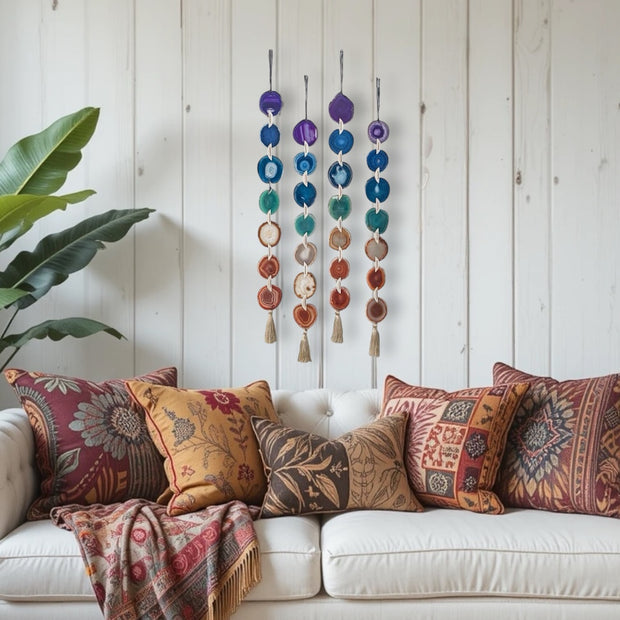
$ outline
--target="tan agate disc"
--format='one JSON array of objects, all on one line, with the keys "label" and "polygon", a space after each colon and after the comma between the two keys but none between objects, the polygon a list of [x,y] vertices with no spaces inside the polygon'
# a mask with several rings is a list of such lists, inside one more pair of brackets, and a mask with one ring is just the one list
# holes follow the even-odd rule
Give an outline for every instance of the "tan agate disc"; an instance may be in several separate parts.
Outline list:
[{"label": "tan agate disc", "polygon": [[377,242],[373,237],[367,241],[365,248],[365,252],[368,258],[373,261],[376,259],[380,261],[384,259],[388,252],[388,245],[386,241],[380,236]]},{"label": "tan agate disc", "polygon": [[316,281],[313,275],[309,272],[305,273],[301,272],[296,276],[293,284],[293,288],[296,296],[301,299],[312,297],[316,290]]},{"label": "tan agate disc", "polygon": [[329,238],[329,247],[335,250],[342,249],[346,249],[350,244],[351,240],[351,236],[348,230],[344,226],[341,230],[337,227],[334,227],[330,233]]},{"label": "tan agate disc", "polygon": [[300,243],[297,247],[295,251],[295,258],[298,263],[303,266],[304,264],[311,265],[315,261],[317,254],[317,248],[313,243],[309,242],[305,246],[304,243]]},{"label": "tan agate disc", "polygon": [[265,247],[277,245],[280,239],[281,232],[278,224],[274,222],[265,222],[258,228],[258,236],[261,243]]},{"label": "tan agate disc", "polygon": [[296,323],[303,329],[308,329],[313,325],[317,317],[317,310],[315,306],[311,304],[307,304],[305,308],[300,304],[293,309],[293,317]]},{"label": "tan agate disc", "polygon": [[387,306],[385,302],[379,297],[376,302],[374,298],[369,300],[367,304],[366,311],[367,318],[371,321],[377,323],[383,320],[387,314]]}]

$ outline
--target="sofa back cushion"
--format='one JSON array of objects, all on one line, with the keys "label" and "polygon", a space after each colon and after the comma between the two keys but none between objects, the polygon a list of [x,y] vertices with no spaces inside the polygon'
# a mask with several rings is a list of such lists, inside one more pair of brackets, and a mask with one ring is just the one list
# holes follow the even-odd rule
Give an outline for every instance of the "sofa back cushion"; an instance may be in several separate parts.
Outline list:
[{"label": "sofa back cushion", "polygon": [[[135,405],[127,392],[123,379],[115,379],[99,382],[73,377],[8,368],[4,375],[14,389],[28,416],[35,437],[35,458],[40,476],[40,493],[28,510],[27,519],[32,520],[48,518],[51,508],[72,503],[85,504],[101,503],[108,504],[136,497],[154,500],[163,492],[167,485],[161,457],[153,444],[146,427],[143,410]],[[136,380],[176,386],[177,370],[173,367],[168,367],[135,378]]]}]

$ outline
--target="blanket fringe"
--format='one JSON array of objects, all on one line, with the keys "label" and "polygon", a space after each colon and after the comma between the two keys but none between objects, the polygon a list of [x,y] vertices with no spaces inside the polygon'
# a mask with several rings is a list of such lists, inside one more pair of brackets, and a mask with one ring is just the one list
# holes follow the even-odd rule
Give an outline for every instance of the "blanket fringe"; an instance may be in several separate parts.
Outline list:
[{"label": "blanket fringe", "polygon": [[208,597],[208,612],[205,620],[227,620],[235,611],[248,593],[261,579],[260,555],[258,541],[254,541],[245,551],[242,556],[222,577],[218,588]]}]

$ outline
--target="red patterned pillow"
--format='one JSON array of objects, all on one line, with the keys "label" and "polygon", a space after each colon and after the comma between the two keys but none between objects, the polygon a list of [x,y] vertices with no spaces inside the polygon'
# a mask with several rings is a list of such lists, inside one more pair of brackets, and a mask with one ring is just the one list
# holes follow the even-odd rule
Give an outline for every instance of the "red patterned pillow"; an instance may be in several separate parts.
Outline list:
[{"label": "red patterned pillow", "polygon": [[[114,379],[98,383],[77,378],[8,368],[4,373],[7,380],[11,384],[28,416],[35,437],[35,456],[40,475],[40,494],[27,511],[27,520],[48,519],[51,508],[72,503],[83,504],[101,503],[106,504],[137,498],[156,500],[167,486],[162,460],[148,433],[143,410],[134,404],[125,387],[124,379]],[[138,377],[139,381],[175,386],[177,381],[177,368],[169,367]]]},{"label": "red patterned pillow", "polygon": [[527,381],[532,382],[518,409],[510,432],[500,474],[495,489],[505,505],[563,512],[571,512],[620,517],[620,374],[574,380],[558,381],[552,378],[535,376],[499,362],[493,368],[494,383]]},{"label": "red patterned pillow", "polygon": [[505,508],[492,490],[505,446],[508,429],[521,399],[528,387],[527,383],[489,387],[470,388],[453,392],[410,385],[392,376],[388,376],[385,381],[381,417],[404,411],[409,413],[405,451],[409,480],[415,494],[423,504],[462,509],[499,515]]}]

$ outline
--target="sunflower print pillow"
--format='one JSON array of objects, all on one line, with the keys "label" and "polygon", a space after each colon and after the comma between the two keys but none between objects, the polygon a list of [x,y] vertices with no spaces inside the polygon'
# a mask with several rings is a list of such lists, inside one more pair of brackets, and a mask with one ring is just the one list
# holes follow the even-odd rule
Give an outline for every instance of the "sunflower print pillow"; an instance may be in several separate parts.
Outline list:
[{"label": "sunflower print pillow", "polygon": [[[4,374],[26,412],[34,434],[36,463],[40,476],[39,495],[28,509],[27,520],[47,519],[52,507],[74,503],[86,505],[96,503],[109,504],[133,498],[156,500],[167,485],[162,459],[149,436],[142,409],[134,404],[125,387],[124,379],[113,379],[101,382],[96,382],[74,377],[15,369],[7,369]],[[172,386],[177,383],[177,370],[173,366],[134,378],[135,380]]]}]

